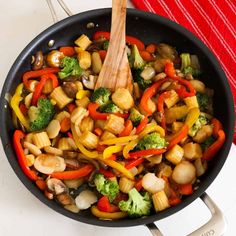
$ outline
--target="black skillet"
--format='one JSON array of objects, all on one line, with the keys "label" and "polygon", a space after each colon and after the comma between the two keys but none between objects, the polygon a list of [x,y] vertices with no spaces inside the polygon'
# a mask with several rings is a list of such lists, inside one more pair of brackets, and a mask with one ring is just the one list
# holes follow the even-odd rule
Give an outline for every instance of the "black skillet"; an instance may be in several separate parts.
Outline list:
[{"label": "black skillet", "polygon": [[[0,133],[3,146],[9,162],[18,177],[28,189],[32,193],[41,201],[56,211],[66,216],[78,221],[89,224],[107,227],[124,227],[142,225],[147,225],[154,235],[162,235],[153,222],[157,221],[178,212],[199,197],[205,202],[213,215],[211,220],[205,225],[190,235],[220,235],[224,230],[224,219],[220,211],[205,192],[207,188],[214,180],[223,166],[229,152],[233,138],[234,116],[234,111],[233,100],[230,88],[225,75],[218,61],[208,48],[197,38],[187,30],[179,25],[169,20],[157,15],[132,9],[127,9],[127,34],[134,36],[142,40],[146,44],[156,42],[156,43],[163,42],[176,46],[178,52],[187,52],[198,55],[202,69],[206,73],[204,79],[204,83],[215,91],[214,100],[214,106],[215,116],[219,118],[224,125],[224,129],[226,134],[226,141],[223,147],[215,157],[211,164],[206,174],[202,176],[200,186],[192,195],[185,198],[181,204],[158,213],[154,213],[147,217],[135,219],[124,219],[116,221],[103,221],[96,218],[89,211],[82,211],[78,214],[71,213],[53,201],[48,200],[38,188],[24,175],[19,166],[12,145],[12,136],[14,129],[11,118],[11,111],[5,97],[7,93],[12,94],[19,83],[24,72],[30,70],[31,58],[39,49],[46,53],[52,49],[56,49],[61,46],[66,45],[73,45],[74,40],[81,34],[87,34],[90,38],[95,31],[110,31],[111,9],[100,9],[86,12],[71,16],[51,26],[31,41],[29,45],[23,50],[14,63],[5,81],[1,96],[1,107],[3,110],[0,115],[0,120],[1,128]],[[96,27],[89,29],[86,27],[89,22],[94,22]],[[49,48],[48,44],[51,40],[55,41],[54,45]]]}]

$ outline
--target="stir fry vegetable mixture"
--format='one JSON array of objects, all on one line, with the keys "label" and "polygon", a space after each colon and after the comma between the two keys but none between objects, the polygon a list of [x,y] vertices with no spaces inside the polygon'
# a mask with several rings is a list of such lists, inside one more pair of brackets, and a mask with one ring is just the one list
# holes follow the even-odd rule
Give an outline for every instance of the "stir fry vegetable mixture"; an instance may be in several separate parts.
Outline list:
[{"label": "stir fry vegetable mixture", "polygon": [[194,193],[200,182],[200,178],[207,170],[208,164],[223,145],[225,137],[221,122],[213,116],[212,103],[213,91],[205,86],[201,79],[202,74],[197,56],[186,52],[179,55],[175,48],[165,43],[144,45],[140,40],[130,36],[126,36],[128,56],[134,80],[134,95],[122,87],[113,92],[103,87],[93,90],[107,52],[110,34],[106,32],[96,32],[91,40],[85,35],[81,35],[75,42],[75,46],[64,46],[45,54],[41,51],[37,52],[32,63],[32,70],[25,72],[11,100],[13,119],[16,129],[13,136],[13,141],[19,164],[24,174],[38,186],[47,198],[54,199],[66,209],[75,213],[90,208],[93,215],[99,218],[112,220],[128,217],[140,217],[164,210],[181,202],[185,196]]}]

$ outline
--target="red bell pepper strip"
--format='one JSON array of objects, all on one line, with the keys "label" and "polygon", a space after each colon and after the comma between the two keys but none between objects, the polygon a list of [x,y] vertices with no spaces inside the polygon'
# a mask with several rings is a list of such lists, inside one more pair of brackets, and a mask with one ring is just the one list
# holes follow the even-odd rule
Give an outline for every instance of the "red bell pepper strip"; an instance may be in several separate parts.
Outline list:
[{"label": "red bell pepper strip", "polygon": [[[142,51],[145,50],[145,46],[143,42],[135,37],[131,36],[126,36],[126,43],[129,44],[135,44],[138,48],[138,49]],[[108,40],[110,39],[110,32],[98,31],[96,32],[95,32],[93,36],[93,40],[98,40],[100,38],[104,38]]]},{"label": "red bell pepper strip", "polygon": [[165,72],[168,77],[173,78],[177,75],[176,74],[173,62],[167,62],[165,65]]},{"label": "red bell pepper strip", "polygon": [[[178,83],[182,85],[179,89],[176,89],[177,94],[178,92],[179,97],[184,98],[194,96],[196,95],[196,91],[193,86],[190,82],[184,79],[180,78],[176,76],[177,77],[172,77],[172,79],[178,82]],[[188,89],[189,91],[186,90]]]},{"label": "red bell pepper strip", "polygon": [[163,153],[166,152],[166,149],[149,149],[147,150],[143,150],[129,153],[129,157],[131,158],[135,158],[134,159],[139,157],[151,155],[158,155]]},{"label": "red bell pepper strip", "polygon": [[223,130],[219,130],[218,133],[217,140],[204,151],[202,159],[203,160],[209,161],[212,160],[212,159],[220,149],[223,145],[225,141],[225,132]]},{"label": "red bell pepper strip", "polygon": [[[89,103],[88,108],[89,113],[91,117],[95,120],[107,120],[107,119],[110,114],[108,113],[102,113],[97,111],[97,109],[98,109],[100,105],[96,103]],[[120,113],[114,113],[114,115],[116,115],[125,119],[128,118],[129,114],[125,113],[124,114]]]},{"label": "red bell pepper strip", "polygon": [[51,73],[56,73],[60,71],[60,69],[58,68],[43,68],[45,69],[34,71],[29,71],[25,73],[24,72],[23,78],[23,82],[25,86],[25,87],[29,89],[30,85],[30,81],[29,80],[33,78],[37,78],[42,76],[43,75]]},{"label": "red bell pepper strip", "polygon": [[161,86],[166,80],[167,79],[162,79],[160,80],[155,83],[145,91],[141,99],[140,104],[141,108],[150,115],[152,114],[152,110],[148,107],[148,100],[152,98],[157,92],[158,90]]},{"label": "red bell pepper strip", "polygon": [[152,43],[148,45],[147,44],[146,51],[147,51],[152,54],[156,52],[157,48],[157,45]]},{"label": "red bell pepper strip", "polygon": [[98,200],[97,207],[100,211],[114,213],[112,212],[117,212],[121,211],[118,209],[120,208],[114,205],[115,204],[111,204],[107,196],[104,196],[102,197]]},{"label": "red bell pepper strip", "polygon": [[96,110],[98,109],[100,105],[96,103],[89,103],[88,107],[89,115],[95,120],[107,120],[109,114],[107,113],[101,113]]},{"label": "red bell pepper strip", "polygon": [[76,52],[75,51],[74,47],[70,46],[62,46],[64,47],[60,47],[59,50],[61,52],[66,56],[70,57],[74,56]]},{"label": "red bell pepper strip", "polygon": [[167,92],[164,92],[161,94],[160,95],[158,98],[157,103],[157,108],[160,114],[161,119],[160,123],[161,121],[161,125],[165,130],[166,128],[166,121],[164,113],[164,101],[165,99],[170,97],[171,93],[170,91],[165,91]]},{"label": "red bell pepper strip", "polygon": [[25,156],[23,148],[21,144],[21,139],[25,137],[25,134],[20,130],[15,130],[14,134],[13,135],[13,143],[14,147],[17,157],[19,164],[24,174],[30,179],[35,181],[39,178],[38,177],[35,172],[30,169],[27,165],[27,163],[26,156]]},{"label": "red bell pepper strip", "polygon": [[126,36],[126,43],[129,44],[134,45],[134,44],[138,47],[139,51],[143,51],[145,50],[145,46],[143,42],[137,38],[132,36]]},{"label": "red bell pepper strip", "polygon": [[137,127],[136,130],[136,134],[137,134],[141,133],[148,123],[149,122],[148,117],[147,115],[140,123]]},{"label": "red bell pepper strip", "polygon": [[102,61],[104,61],[106,57],[107,53],[107,51],[105,50],[99,50],[98,52]]},{"label": "red bell pepper strip", "polygon": [[76,179],[84,177],[88,175],[94,170],[94,166],[93,166],[89,164],[84,166],[79,169],[75,170],[60,172],[55,172],[49,175],[53,178],[56,178],[62,180],[67,180]]},{"label": "red bell pepper strip", "polygon": [[101,38],[104,38],[108,40],[110,39],[110,32],[102,31],[98,31],[94,33],[93,36],[93,40],[97,40]]},{"label": "red bell pepper strip", "polygon": [[117,156],[114,154],[111,155],[111,156],[106,159],[116,161],[117,160]]},{"label": "red bell pepper strip", "polygon": [[119,134],[119,137],[129,136],[133,129],[133,125],[131,120],[127,120],[125,123],[125,127],[123,131]]},{"label": "red bell pepper strip", "polygon": [[133,160],[129,161],[125,166],[125,168],[129,170],[129,169],[133,169],[132,168],[137,166],[144,162],[145,159],[141,157],[140,158]]},{"label": "red bell pepper strip", "polygon": [[192,184],[180,184],[182,185],[178,185],[178,189],[180,193],[180,194],[185,195],[191,195],[193,192],[193,188]]},{"label": "red bell pepper strip", "polygon": [[169,146],[168,144],[167,150],[171,149],[173,147],[180,142],[181,142],[181,140],[187,136],[189,129],[187,125],[183,125],[183,127],[175,134],[174,135],[170,141],[169,142]]},{"label": "red bell pepper strip", "polygon": [[21,112],[22,112],[24,116],[27,116],[28,112],[28,109],[24,103],[21,103],[19,107]]},{"label": "red bell pepper strip", "polygon": [[71,103],[67,105],[67,108],[70,114],[72,113],[77,106],[73,103]]},{"label": "red bell pepper strip", "polygon": [[140,178],[135,184],[135,189],[136,187],[137,191],[141,191],[142,187],[142,178]]},{"label": "red bell pepper strip", "polygon": [[169,204],[172,206],[175,206],[179,204],[180,202],[181,204],[181,199],[180,198],[174,190],[170,187],[169,186],[170,195],[169,199],[167,200],[169,200]]},{"label": "red bell pepper strip", "polygon": [[100,168],[99,171],[99,173],[103,174],[105,177],[110,178],[115,177],[115,174],[111,171],[107,170],[103,168]]},{"label": "red bell pepper strip", "polygon": [[223,128],[222,124],[218,119],[214,118],[211,120],[211,122],[213,126],[213,135],[216,139],[218,136],[219,129],[220,130],[224,129]]},{"label": "red bell pepper strip", "polygon": [[52,80],[52,84],[53,88],[56,88],[57,87],[59,83],[58,82],[57,76],[51,73],[50,74],[46,74],[41,76],[41,80],[39,82],[36,86],[35,91],[34,91],[31,103],[34,106],[38,105],[37,104],[37,102],[41,95],[43,89],[47,80],[50,79]]}]

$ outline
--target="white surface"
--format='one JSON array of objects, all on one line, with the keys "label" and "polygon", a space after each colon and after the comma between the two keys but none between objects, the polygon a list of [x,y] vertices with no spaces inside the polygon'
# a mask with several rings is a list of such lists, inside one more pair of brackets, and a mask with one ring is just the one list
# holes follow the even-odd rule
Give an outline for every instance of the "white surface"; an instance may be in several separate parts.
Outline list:
[{"label": "white surface", "polygon": [[[32,236],[49,236],[53,235],[62,236],[66,235],[73,236],[121,236],[127,236],[131,234],[138,236],[147,236],[151,235],[144,226],[128,228],[107,228],[92,226],[80,223],[65,217],[57,213],[50,209],[34,197],[23,185],[18,179],[11,168],[7,160],[1,144],[0,169],[0,235],[9,236],[17,235]],[[0,0],[0,9],[1,7],[0,22],[1,33],[0,42],[0,59],[1,57],[0,83],[1,89],[4,82],[5,77],[16,57],[25,46],[38,34],[52,23],[51,17],[45,1],[33,0],[25,0],[23,1],[11,0],[6,1]],[[218,176],[207,192],[223,211],[228,222],[228,228],[225,236],[231,236],[236,235],[236,227],[235,223],[236,213],[236,188],[234,172],[236,165],[236,147],[232,146],[230,154],[226,163]],[[183,236],[200,226],[208,220],[210,216],[209,212],[199,199],[180,212],[157,223],[157,224],[166,236]],[[89,9],[107,7],[111,5],[111,0],[89,0],[79,1],[67,0],[68,4],[74,12],[81,12]]]}]

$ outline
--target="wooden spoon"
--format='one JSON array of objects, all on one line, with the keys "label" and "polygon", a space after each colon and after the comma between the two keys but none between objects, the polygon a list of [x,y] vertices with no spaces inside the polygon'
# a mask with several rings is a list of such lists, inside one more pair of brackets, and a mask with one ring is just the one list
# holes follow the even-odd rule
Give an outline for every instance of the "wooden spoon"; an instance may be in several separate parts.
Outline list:
[{"label": "wooden spoon", "polygon": [[126,0],[112,0],[112,14],[111,33],[110,38],[109,45],[106,57],[98,78],[95,88],[96,89],[100,87],[104,87],[109,88],[112,92],[119,88],[127,88],[132,94],[133,88],[132,76],[127,56],[126,47],[125,31],[126,29],[126,4],[127,4]]}]

